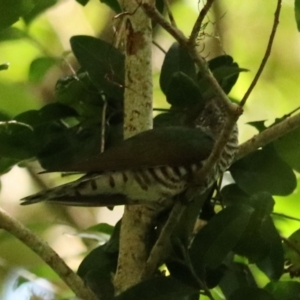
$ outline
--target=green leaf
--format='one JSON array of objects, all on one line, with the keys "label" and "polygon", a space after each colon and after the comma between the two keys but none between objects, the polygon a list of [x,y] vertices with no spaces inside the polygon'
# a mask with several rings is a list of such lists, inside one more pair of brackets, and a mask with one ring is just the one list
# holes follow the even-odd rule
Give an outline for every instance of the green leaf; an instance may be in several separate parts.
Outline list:
[{"label": "green leaf", "polygon": [[84,6],[90,1],[88,0],[76,0],[76,2],[77,2],[83,6]]},{"label": "green leaf", "polygon": [[160,77],[160,86],[165,95],[167,93],[168,89],[171,79],[174,74],[179,72],[183,73],[192,80],[195,80],[196,76],[196,72],[195,65],[192,59],[186,50],[180,46],[176,41],[170,48],[166,54],[162,67]]},{"label": "green leaf", "polygon": [[105,251],[105,244],[103,245],[98,247],[91,251],[84,259],[81,263],[79,267],[77,272],[80,277],[85,278],[85,277],[89,272],[93,271],[97,271],[101,270],[104,274],[110,274],[115,272],[117,264],[117,255],[116,253],[112,254]]},{"label": "green leaf", "polygon": [[0,71],[5,70],[7,70],[9,67],[9,63],[4,63],[6,64],[1,64],[0,67]]},{"label": "green leaf", "polygon": [[19,159],[14,159],[0,156],[0,174],[4,174],[10,171],[12,167],[18,163],[19,161]]},{"label": "green leaf", "polygon": [[30,65],[29,74],[29,80],[32,82],[37,83],[43,80],[44,77],[48,70],[57,63],[56,59],[55,59],[51,57],[40,57],[38,58],[33,60]]},{"label": "green leaf", "polygon": [[111,235],[113,232],[114,226],[112,226],[107,223],[101,223],[90,227],[85,230],[86,231],[100,232],[106,234]]},{"label": "green leaf", "polygon": [[[100,117],[102,114],[103,103],[104,103],[103,99],[99,92],[91,81],[89,77],[87,72],[78,72],[77,76],[69,76],[59,79],[56,85],[56,95],[57,101],[73,108],[77,111],[82,123],[87,122],[90,124],[100,123],[99,115]],[[107,107],[107,111],[110,112],[110,107],[111,106]],[[110,103],[109,98],[108,101]]]},{"label": "green leaf", "polygon": [[277,154],[272,145],[270,145],[260,150],[258,150],[243,158],[237,161],[230,167],[230,171],[237,185],[244,191],[250,195],[260,191],[267,191],[273,195],[287,195],[293,192],[296,187],[296,177],[292,170]]},{"label": "green leaf", "polygon": [[236,262],[231,262],[227,267],[223,277],[220,282],[219,285],[226,299],[228,299],[234,291],[240,289],[238,288],[257,287],[257,285],[253,276],[248,266],[244,264]]},{"label": "green leaf", "polygon": [[259,268],[262,271],[272,280],[279,280],[283,273],[284,269],[284,256],[282,244],[280,236],[278,232],[275,227],[271,218],[267,218],[265,222],[262,225],[260,233],[261,237],[267,242],[269,246],[269,250],[266,256],[262,259],[256,262],[256,264]]},{"label": "green leaf", "polygon": [[10,41],[15,40],[21,39],[27,37],[26,33],[18,28],[12,27],[10,27],[5,29],[0,32],[0,42]]},{"label": "green leaf", "polygon": [[194,295],[199,293],[198,290],[192,288],[169,276],[170,277],[159,277],[144,281],[130,288],[118,296],[112,299],[117,300],[141,300],[139,299],[148,300],[185,300],[189,296]]},{"label": "green leaf", "polygon": [[32,10],[27,14],[23,16],[23,18],[26,24],[28,24],[32,22],[38,15],[42,13],[47,9],[55,5],[58,1],[59,0],[39,0]]},{"label": "green leaf", "polygon": [[[239,68],[238,64],[234,62],[232,57],[228,55],[223,55],[213,59],[208,62],[208,66],[211,71],[218,82],[223,89],[226,94],[228,94],[236,82],[239,76],[240,72],[248,71],[245,69]],[[207,83],[206,78],[202,78],[201,72],[199,72],[198,77],[198,84],[202,92],[202,96],[207,94],[210,95],[211,91],[210,87]]]},{"label": "green leaf", "polygon": [[299,274],[300,266],[300,229],[296,231],[288,238],[289,242],[287,241],[284,242],[283,247],[285,260],[289,261],[291,265],[289,269],[291,276],[294,276],[295,274]]},{"label": "green leaf", "polygon": [[272,279],[277,279],[282,275],[283,267],[283,252],[280,237],[270,217],[274,205],[274,201],[270,194],[265,192],[261,192],[244,199],[243,202],[247,203],[253,207],[255,211],[252,215],[248,225],[242,237],[237,244],[234,251],[240,255],[246,256],[252,263],[256,263],[263,272]]},{"label": "green leaf", "polygon": [[70,117],[72,117],[77,116],[77,112],[73,109],[68,106],[58,103],[52,103],[47,105],[46,105],[39,110],[30,110],[20,114],[15,117],[15,120],[28,124],[34,127],[40,125],[54,121],[56,121]]},{"label": "green leaf", "polygon": [[205,227],[198,232],[190,249],[190,255],[192,263],[196,271],[201,274],[204,265],[213,269],[220,265],[231,250],[235,247],[247,226],[254,209],[249,206],[243,205],[234,205],[226,208],[219,213],[215,215]]},{"label": "green leaf", "polygon": [[19,20],[20,17],[30,12],[38,2],[38,0],[1,0],[0,3],[0,31],[8,27]]},{"label": "green leaf", "polygon": [[295,18],[297,26],[298,31],[300,31],[300,0],[295,0],[295,4],[294,8]]},{"label": "green leaf", "polygon": [[271,294],[272,294],[275,300],[299,300],[300,298],[300,284],[299,282],[291,281],[277,281],[273,282],[270,282],[263,288],[267,291]]},{"label": "green leaf", "polygon": [[182,72],[175,72],[171,77],[167,88],[166,93],[167,102],[171,104],[172,106],[177,107],[193,107],[200,102],[202,98],[201,93],[198,87],[193,80]]},{"label": "green leaf", "polygon": [[300,127],[299,127],[288,133],[274,142],[274,145],[280,157],[294,169],[298,172],[300,172],[300,150],[299,152],[300,146]]},{"label": "green leaf", "polygon": [[21,160],[28,159],[32,157],[36,154],[37,146],[37,142],[32,128],[31,128],[25,124],[16,122],[15,123],[1,124],[0,127],[0,156],[1,156],[15,160]]},{"label": "green leaf", "polygon": [[111,8],[111,9],[117,13],[121,13],[122,11],[122,10],[118,1],[116,0],[100,0],[100,2],[105,4]]},{"label": "green leaf", "polygon": [[226,206],[230,205],[243,204],[249,205],[249,195],[242,190],[241,190],[237,184],[229,184],[222,188],[221,192],[222,198],[223,201]]},{"label": "green leaf", "polygon": [[70,41],[73,52],[80,64],[89,74],[92,81],[99,90],[104,92],[108,96],[119,100],[123,99],[124,73],[124,56],[116,49],[111,45],[99,39],[88,36],[73,36]]},{"label": "green leaf", "polygon": [[229,300],[242,300],[240,299],[247,300],[277,300],[267,291],[259,288],[251,287],[244,287],[237,290],[230,296]]},{"label": "green leaf", "polygon": [[262,121],[258,121],[248,122],[247,124],[254,127],[259,131],[257,132],[261,132],[267,128],[265,125],[266,120],[260,120]]}]

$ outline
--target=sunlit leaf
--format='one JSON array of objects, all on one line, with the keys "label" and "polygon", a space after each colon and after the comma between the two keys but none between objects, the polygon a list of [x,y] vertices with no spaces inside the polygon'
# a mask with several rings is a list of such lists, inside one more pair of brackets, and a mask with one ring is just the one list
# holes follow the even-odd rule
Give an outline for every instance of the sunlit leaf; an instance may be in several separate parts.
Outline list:
[{"label": "sunlit leaf", "polygon": [[58,1],[59,0],[39,0],[32,10],[28,13],[23,16],[24,21],[28,24],[33,21],[36,17],[50,7],[54,6]]},{"label": "sunlit leaf", "polygon": [[31,62],[29,72],[29,80],[36,83],[41,81],[44,77],[46,73],[52,66],[56,65],[57,61],[53,58],[49,57],[39,57]]}]

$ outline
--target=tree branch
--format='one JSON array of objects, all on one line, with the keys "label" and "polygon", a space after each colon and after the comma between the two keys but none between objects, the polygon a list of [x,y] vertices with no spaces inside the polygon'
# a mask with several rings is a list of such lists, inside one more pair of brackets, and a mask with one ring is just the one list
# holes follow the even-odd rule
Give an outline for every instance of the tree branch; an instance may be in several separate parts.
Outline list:
[{"label": "tree branch", "polygon": [[238,152],[235,158],[235,161],[238,160],[254,151],[259,148],[264,146],[277,139],[281,137],[300,126],[300,112],[298,114],[292,117],[288,117],[283,121],[279,123],[268,128],[262,132],[254,136],[249,140],[240,145]]},{"label": "tree branch", "polygon": [[[140,132],[152,128],[152,34],[151,21],[140,7],[137,1],[127,0],[123,0],[122,6],[124,11],[128,12],[125,23],[125,80],[124,103],[124,137],[127,138]],[[147,259],[149,253],[147,240],[149,236],[149,231],[152,225],[153,219],[157,212],[147,206],[126,206],[122,221],[120,237],[120,244],[118,265],[116,274],[114,280],[116,295],[141,281],[141,274]],[[145,3],[153,2],[149,0]]]},{"label": "tree branch", "polygon": [[170,241],[170,238],[180,219],[186,208],[186,205],[182,201],[178,200],[174,205],[166,223],[163,228],[156,242],[151,251],[142,274],[141,277],[142,279],[146,279],[153,274],[161,262],[162,260],[168,245]]},{"label": "tree branch", "polygon": [[279,19],[281,8],[281,6],[282,0],[278,0],[276,10],[274,16],[274,20],[271,32],[266,50],[265,54],[260,65],[258,70],[250,86],[249,87],[240,103],[240,106],[244,106],[248,98],[258,81],[264,69],[271,52],[272,47],[274,40],[277,28],[279,23]]},{"label": "tree branch", "polygon": [[12,217],[8,215],[5,211],[0,208],[0,227],[13,235],[27,246],[33,251],[46,263],[51,267],[70,288],[75,294],[78,297],[85,300],[96,300],[98,299],[90,290],[84,283],[80,277],[69,268],[63,260],[59,257],[57,253],[44,242],[18,221]]},{"label": "tree branch", "polygon": [[196,41],[199,33],[201,29],[202,24],[204,19],[212,5],[214,1],[215,0],[207,0],[206,4],[204,6],[200,12],[196,21],[191,32],[189,40],[189,43],[194,46],[196,45]]}]

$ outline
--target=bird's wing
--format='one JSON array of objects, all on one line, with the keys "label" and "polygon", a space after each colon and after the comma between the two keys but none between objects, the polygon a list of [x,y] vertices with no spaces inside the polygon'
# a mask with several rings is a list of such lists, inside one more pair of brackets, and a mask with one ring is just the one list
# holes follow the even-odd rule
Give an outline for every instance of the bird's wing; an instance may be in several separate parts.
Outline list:
[{"label": "bird's wing", "polygon": [[187,166],[192,164],[199,163],[207,158],[211,152],[214,144],[214,139],[202,131],[198,129],[178,127],[167,127],[149,130],[136,135],[101,153],[90,158],[73,165],[49,171],[70,172],[81,172],[85,173],[92,172],[98,173],[108,171],[114,171],[131,170],[143,168],[149,168],[159,166]]}]

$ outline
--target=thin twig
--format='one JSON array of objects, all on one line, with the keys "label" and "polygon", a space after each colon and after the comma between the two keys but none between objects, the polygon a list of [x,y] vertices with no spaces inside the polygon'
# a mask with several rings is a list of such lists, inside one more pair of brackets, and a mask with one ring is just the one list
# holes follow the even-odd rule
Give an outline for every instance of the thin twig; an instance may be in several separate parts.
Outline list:
[{"label": "thin twig", "polygon": [[272,216],[273,215],[284,218],[291,220],[300,222],[300,219],[292,216],[287,215],[280,213],[272,212]]},{"label": "thin twig", "polygon": [[97,298],[85,285],[81,278],[68,267],[64,261],[60,258],[56,252],[27,228],[0,208],[0,227],[10,233],[14,236],[21,241],[33,251],[46,263],[52,268],[69,287],[75,294],[78,297],[85,300],[97,300]]},{"label": "thin twig", "polygon": [[101,150],[100,148],[101,153],[104,152],[105,148],[105,140],[106,118],[107,102],[107,100],[104,100],[104,102],[102,110],[101,128]]},{"label": "thin twig", "polygon": [[170,22],[173,27],[177,28],[177,25],[174,17],[170,8],[170,5],[168,0],[164,0],[164,2],[169,18]]},{"label": "thin twig", "polygon": [[195,46],[198,35],[201,29],[202,24],[204,19],[212,5],[214,1],[215,0],[207,0],[206,4],[205,4],[200,12],[196,21],[194,25],[190,35],[189,42],[190,44]]},{"label": "thin twig", "polygon": [[141,279],[145,279],[153,274],[161,261],[162,261],[164,255],[167,248],[167,246],[170,241],[170,237],[178,223],[179,220],[186,209],[186,205],[182,201],[178,200],[174,205],[166,223],[163,228],[155,244],[152,249],[148,259],[146,263],[145,268],[142,274]]},{"label": "thin twig", "polygon": [[152,43],[165,54],[168,52],[162,48],[157,42],[153,40]]},{"label": "thin twig", "polygon": [[282,0],[278,0],[276,10],[274,16],[274,20],[271,33],[269,39],[265,54],[263,58],[259,68],[250,86],[249,87],[240,103],[242,107],[244,106],[248,98],[258,81],[264,69],[271,52],[272,47],[274,40],[277,28],[279,23],[279,19],[281,8],[281,6]]},{"label": "thin twig", "polygon": [[170,35],[174,37],[179,44],[183,47],[187,49],[191,57],[197,65],[199,69],[199,73],[201,74],[202,78],[206,80],[211,87],[216,96],[219,97],[224,104],[224,107],[229,114],[230,115],[236,115],[237,111],[237,107],[231,102],[226,94],[220,86],[210,70],[209,69],[206,60],[200,56],[197,50],[194,45],[190,45],[189,41],[181,31],[173,26],[167,21],[165,19],[156,8],[148,3],[143,3],[142,6],[146,14],[154,21],[161,25]]},{"label": "thin twig", "polygon": [[254,151],[259,148],[264,146],[277,139],[300,126],[300,112],[296,116],[290,117],[279,123],[275,125],[270,127],[262,132],[254,136],[250,139],[239,146],[238,152],[235,158],[235,161],[238,160]]}]

